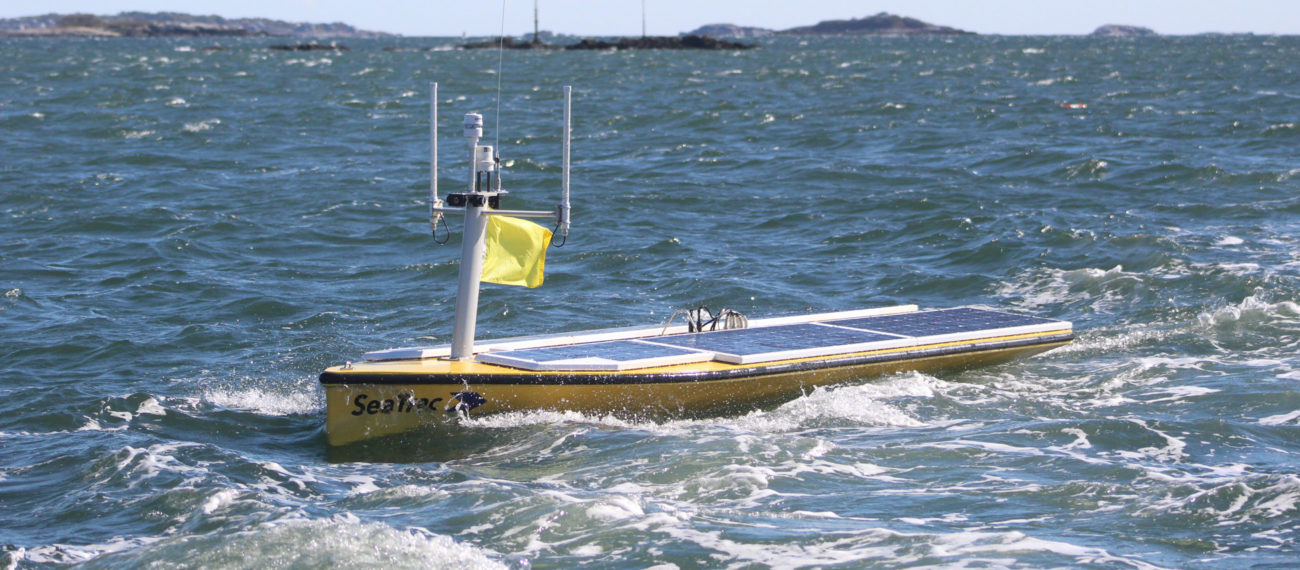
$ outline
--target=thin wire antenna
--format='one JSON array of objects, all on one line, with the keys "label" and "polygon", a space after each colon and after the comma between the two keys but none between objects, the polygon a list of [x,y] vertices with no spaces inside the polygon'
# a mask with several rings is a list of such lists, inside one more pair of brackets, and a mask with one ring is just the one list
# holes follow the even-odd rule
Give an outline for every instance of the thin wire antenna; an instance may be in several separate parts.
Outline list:
[{"label": "thin wire antenna", "polygon": [[502,0],[499,38],[498,47],[498,67],[497,74],[498,80],[496,100],[496,108],[494,134],[494,146],[496,155],[500,157],[500,127],[501,105],[502,82],[504,43],[504,30],[506,7],[506,0]]}]

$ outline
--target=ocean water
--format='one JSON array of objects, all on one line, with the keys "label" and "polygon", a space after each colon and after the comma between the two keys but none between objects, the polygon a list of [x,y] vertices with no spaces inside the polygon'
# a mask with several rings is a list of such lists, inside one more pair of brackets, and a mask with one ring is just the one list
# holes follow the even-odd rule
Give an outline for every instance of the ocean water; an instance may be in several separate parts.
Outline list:
[{"label": "ocean water", "polygon": [[[351,51],[285,53],[262,49],[274,40],[0,40],[0,568],[312,567],[471,568],[1117,567],[1150,568],[1294,567],[1300,555],[1300,37],[1203,36],[1131,40],[1052,37],[777,39],[749,52],[505,53],[479,52],[420,49],[451,45],[446,39],[351,41]],[[676,308],[723,305],[753,316],[915,303],[924,307],[983,306],[1073,321],[1077,343],[1028,360],[963,373],[866,378],[745,415],[669,422],[542,411],[474,419],[429,448],[468,450],[338,462],[326,452],[319,371],[374,349],[449,341],[460,227],[453,218],[449,245],[436,245],[428,224],[428,82],[441,82],[443,192],[457,188],[466,169],[459,129],[462,113],[481,111],[505,161],[510,207],[550,208],[559,195],[561,85],[574,85],[574,231],[565,247],[551,250],[542,288],[483,287],[480,338],[660,323]]]}]

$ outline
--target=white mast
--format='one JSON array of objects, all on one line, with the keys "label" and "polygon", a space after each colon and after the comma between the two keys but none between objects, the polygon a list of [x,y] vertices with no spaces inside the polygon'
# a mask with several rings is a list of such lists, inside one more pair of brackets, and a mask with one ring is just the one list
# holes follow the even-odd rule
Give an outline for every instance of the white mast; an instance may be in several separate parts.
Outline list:
[{"label": "white mast", "polygon": [[486,247],[485,235],[487,216],[483,211],[487,206],[484,190],[491,190],[482,186],[482,174],[490,175],[493,166],[491,147],[477,144],[483,133],[483,119],[480,114],[470,113],[465,116],[464,130],[471,153],[469,188],[464,206],[465,226],[463,236],[451,354],[452,359],[459,360],[472,357],[479,291],[479,284]]}]

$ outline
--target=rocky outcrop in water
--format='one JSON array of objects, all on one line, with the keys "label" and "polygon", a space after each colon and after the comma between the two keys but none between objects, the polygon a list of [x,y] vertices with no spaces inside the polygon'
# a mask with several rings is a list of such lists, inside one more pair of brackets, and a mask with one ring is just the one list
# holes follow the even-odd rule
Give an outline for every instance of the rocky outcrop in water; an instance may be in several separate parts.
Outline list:
[{"label": "rocky outcrop in water", "polygon": [[1100,37],[1139,37],[1158,36],[1156,32],[1148,28],[1138,26],[1109,24],[1100,27],[1093,31],[1090,35]]},{"label": "rocky outcrop in water", "polygon": [[539,42],[519,41],[509,38],[464,44],[457,46],[461,49],[494,49],[499,46],[505,49],[552,49],[575,50],[737,50],[752,49],[758,46],[697,35],[686,35],[679,37],[654,36],[635,38],[621,38],[613,41],[585,38],[576,43],[562,46]]},{"label": "rocky outcrop in water", "polygon": [[647,49],[706,50],[740,50],[757,48],[756,45],[717,39],[710,37],[694,35],[688,35],[679,37],[658,37],[622,38],[612,42],[602,40],[584,39],[577,43],[564,48],[568,50],[625,50],[634,49],[643,50]]},{"label": "rocky outcrop in water", "polygon": [[527,40],[523,41],[510,37],[506,37],[487,41],[469,43],[456,46],[460,49],[496,49],[498,48],[516,50],[554,50],[563,49],[562,46],[546,43],[542,41],[535,41]]},{"label": "rocky outcrop in water", "polygon": [[267,49],[279,51],[347,51],[351,49],[347,46],[336,42],[322,43],[312,41],[298,44],[288,44],[270,45]]}]

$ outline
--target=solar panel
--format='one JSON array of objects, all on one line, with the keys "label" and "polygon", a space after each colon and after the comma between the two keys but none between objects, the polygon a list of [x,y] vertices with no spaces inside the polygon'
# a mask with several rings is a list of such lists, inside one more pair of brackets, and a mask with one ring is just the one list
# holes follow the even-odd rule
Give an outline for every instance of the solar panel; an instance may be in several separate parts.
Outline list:
[{"label": "solar panel", "polygon": [[968,337],[987,337],[993,330],[1003,334],[1015,334],[1051,330],[1070,326],[1061,321],[972,308],[957,308],[833,321],[828,324],[861,330],[913,337],[934,337],[945,336]]},{"label": "solar panel", "polygon": [[1067,322],[980,309],[958,308],[863,317],[837,320],[640,338],[481,353],[476,357],[482,362],[530,370],[614,371],[692,363],[714,360],[735,364],[748,364],[917,346],[927,344],[976,340],[1021,334],[1068,330],[1071,325]]},{"label": "solar panel", "polygon": [[508,351],[497,353],[481,353],[476,357],[479,361],[529,370],[565,370],[612,371],[709,361],[714,357],[711,353],[632,340],[611,341]]},{"label": "solar panel", "polygon": [[696,349],[715,353],[716,360],[737,364],[745,364],[768,361],[821,356],[908,345],[913,343],[896,335],[815,324],[794,324],[781,326],[729,330],[649,338],[646,342]]}]

